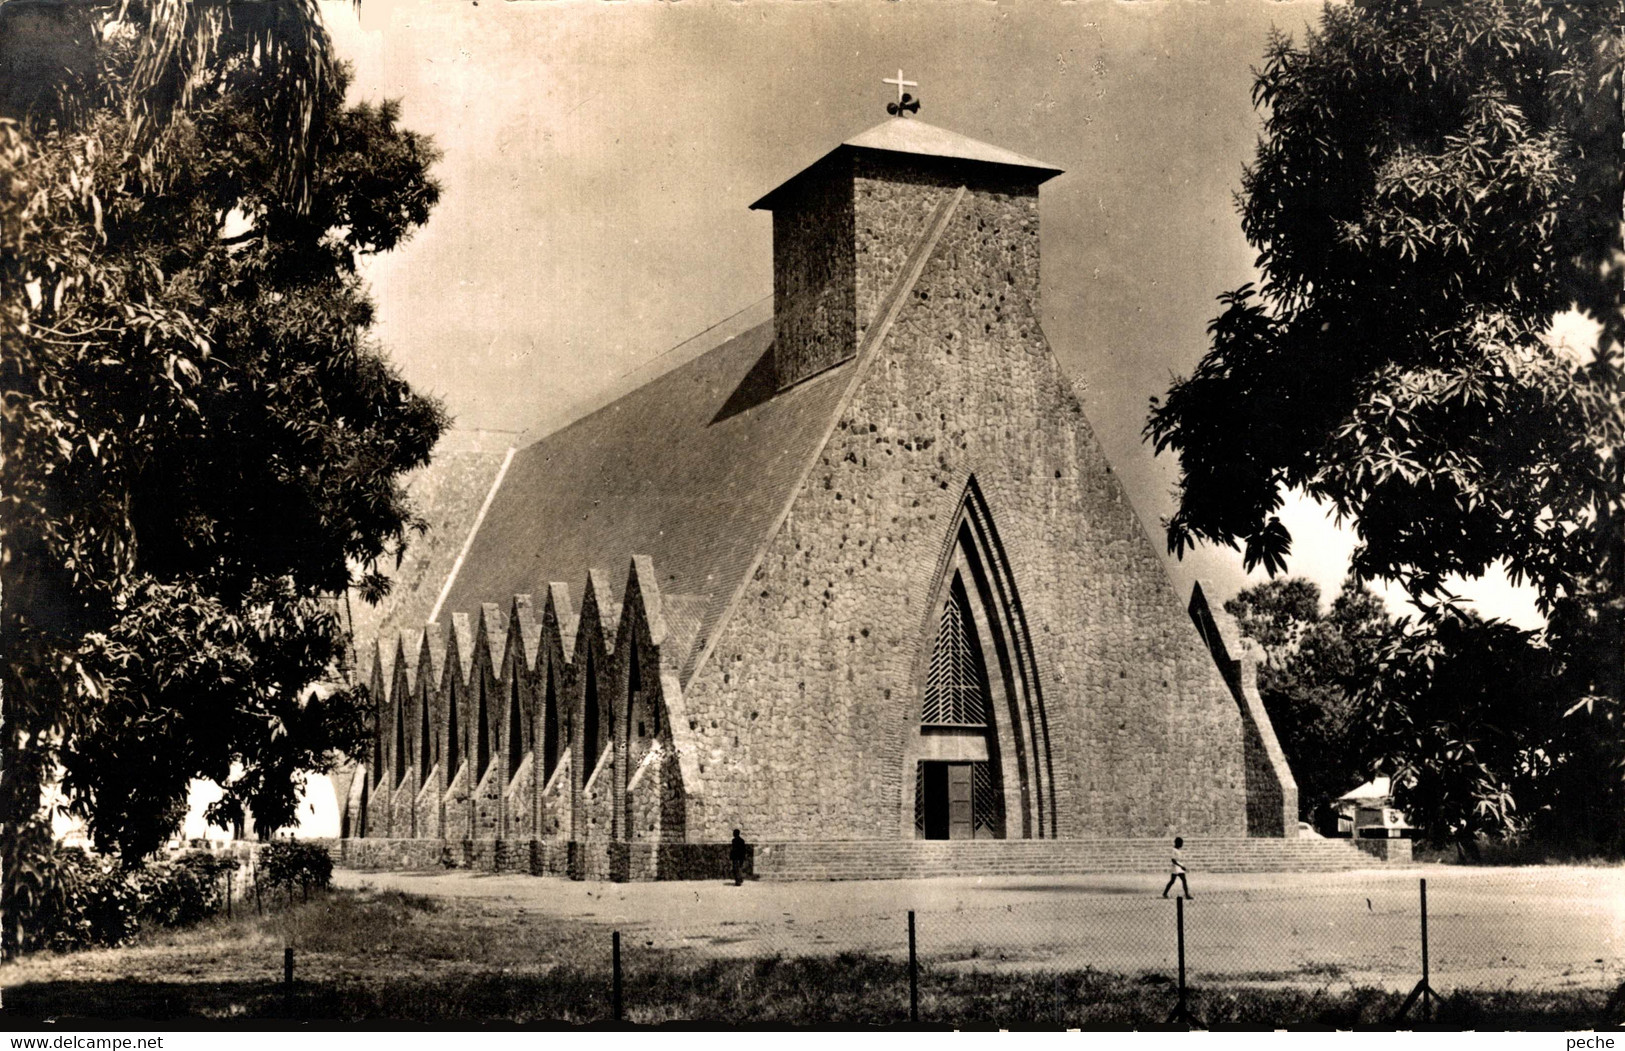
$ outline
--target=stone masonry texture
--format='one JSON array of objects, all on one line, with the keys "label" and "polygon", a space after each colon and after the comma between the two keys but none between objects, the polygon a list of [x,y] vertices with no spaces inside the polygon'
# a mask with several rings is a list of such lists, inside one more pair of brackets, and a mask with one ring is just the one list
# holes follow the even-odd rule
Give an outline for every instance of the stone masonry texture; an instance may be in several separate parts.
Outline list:
[{"label": "stone masonry texture", "polygon": [[[776,840],[898,837],[905,776],[900,749],[919,711],[921,651],[933,639],[936,609],[929,607],[938,563],[971,478],[985,496],[1015,580],[1037,660],[1054,763],[1053,832],[1062,837],[1245,833],[1242,726],[1236,706],[1093,436],[1037,324],[1038,193],[978,189],[965,196],[890,333],[879,347],[711,656],[685,690],[707,782],[697,838],[720,839],[735,825]],[[907,250],[885,246],[888,228],[899,242],[918,237],[923,212],[947,192],[937,178],[914,184],[905,169],[892,185],[864,187],[857,225],[874,243],[868,254],[894,259]]]},{"label": "stone masonry texture", "polygon": [[[719,597],[721,613],[700,630],[694,595],[662,596],[658,566],[634,552],[573,582],[523,580],[523,591],[378,646],[371,686],[379,702],[372,754],[347,799],[345,860],[360,866],[454,865],[578,878],[714,878],[727,874],[727,842],[734,827],[757,845],[755,868],[777,878],[848,878],[871,856],[877,875],[956,871],[1057,871],[1131,863],[1177,833],[1251,866],[1346,866],[1367,855],[1342,845],[1302,848],[1289,838],[1296,791],[1250,680],[1255,668],[1223,633],[1199,593],[1187,608],[1104,456],[1038,324],[1040,169],[859,149],[834,152],[775,195],[775,341],[762,355],[775,391],[817,375],[836,393],[796,404],[826,406],[783,510]],[[994,729],[972,745],[920,726],[925,681],[950,579],[961,579],[991,687]],[[1003,779],[1002,843],[917,839],[914,797],[921,758],[979,761]]]}]

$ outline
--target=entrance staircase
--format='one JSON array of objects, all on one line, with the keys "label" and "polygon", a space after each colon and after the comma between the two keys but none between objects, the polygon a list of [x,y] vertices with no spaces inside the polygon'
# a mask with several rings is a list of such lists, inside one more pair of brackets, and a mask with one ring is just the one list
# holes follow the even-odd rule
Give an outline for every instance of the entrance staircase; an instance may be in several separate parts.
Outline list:
[{"label": "entrance staircase", "polygon": [[[759,879],[778,881],[817,880],[897,879],[990,875],[1167,874],[1172,839],[1147,839],[898,841],[894,840],[761,843],[754,846],[754,871]],[[1182,852],[1186,866],[1194,873],[1330,872],[1379,867],[1404,861],[1408,851],[1389,848],[1388,861],[1361,849],[1349,839],[1187,838]]]}]

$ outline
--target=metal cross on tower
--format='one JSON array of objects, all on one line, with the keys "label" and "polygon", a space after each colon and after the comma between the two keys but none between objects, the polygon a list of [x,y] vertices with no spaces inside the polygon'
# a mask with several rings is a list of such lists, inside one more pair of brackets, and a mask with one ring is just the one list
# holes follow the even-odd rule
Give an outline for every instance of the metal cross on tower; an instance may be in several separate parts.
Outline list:
[{"label": "metal cross on tower", "polygon": [[902,69],[899,69],[895,78],[883,78],[883,83],[897,86],[898,98],[896,103],[888,103],[887,112],[894,116],[905,116],[909,113],[917,113],[920,107],[919,101],[904,91],[905,87],[917,87],[919,82],[904,80]]}]

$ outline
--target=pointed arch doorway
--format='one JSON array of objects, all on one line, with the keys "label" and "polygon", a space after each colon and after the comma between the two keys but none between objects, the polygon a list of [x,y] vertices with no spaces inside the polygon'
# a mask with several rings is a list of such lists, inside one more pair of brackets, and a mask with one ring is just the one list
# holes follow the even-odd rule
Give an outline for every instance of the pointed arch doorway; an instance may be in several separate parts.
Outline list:
[{"label": "pointed arch doorway", "polygon": [[938,574],[922,640],[904,759],[902,824],[905,838],[950,840],[1051,837],[1055,826],[1053,779],[1050,769],[1047,726],[1030,643],[1018,595],[986,504],[973,477],[968,483]]}]

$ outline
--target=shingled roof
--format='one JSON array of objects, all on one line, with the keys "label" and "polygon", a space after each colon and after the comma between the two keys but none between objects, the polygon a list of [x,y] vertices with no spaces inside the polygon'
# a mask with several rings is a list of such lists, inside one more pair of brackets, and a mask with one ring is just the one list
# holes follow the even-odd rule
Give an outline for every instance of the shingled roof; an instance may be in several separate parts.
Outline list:
[{"label": "shingled roof", "polygon": [[[633,554],[651,556],[661,593],[677,600],[676,627],[666,645],[691,650],[704,644],[830,427],[852,366],[850,362],[775,395],[769,357],[774,328],[770,321],[746,331],[519,451],[511,462],[442,607],[447,611],[478,611],[482,602],[508,603],[514,593],[545,593],[550,582],[566,582],[578,604],[589,568],[601,571],[612,589],[600,601],[620,602]],[[670,653],[686,666],[689,653]]]},{"label": "shingled roof", "polygon": [[[422,517],[427,526],[426,533],[409,535],[406,554],[399,566],[387,563],[379,567],[393,581],[389,592],[376,607],[355,596],[349,601],[354,639],[393,638],[400,629],[423,629],[447,574],[476,519],[477,512],[499,470],[506,451],[503,447],[480,450],[437,448],[430,464],[411,473],[404,481],[415,512]],[[505,608],[512,596],[503,595],[498,599]]]}]

